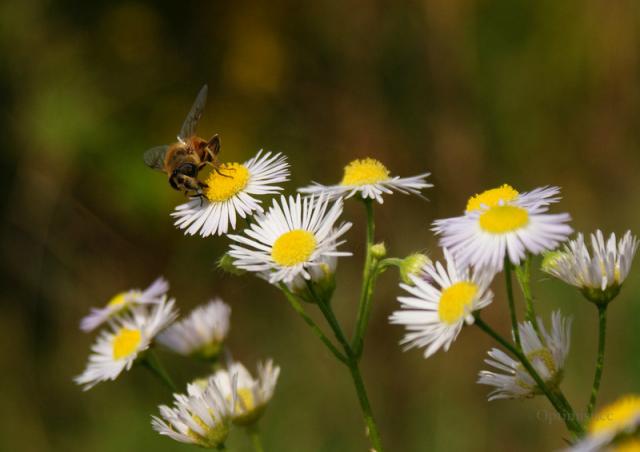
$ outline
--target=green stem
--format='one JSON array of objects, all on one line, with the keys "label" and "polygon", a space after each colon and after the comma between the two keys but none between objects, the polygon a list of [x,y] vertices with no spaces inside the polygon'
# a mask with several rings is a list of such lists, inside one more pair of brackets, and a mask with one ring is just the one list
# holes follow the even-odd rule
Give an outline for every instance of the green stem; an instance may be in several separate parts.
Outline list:
[{"label": "green stem", "polygon": [[164,368],[157,356],[153,350],[149,350],[140,362],[143,365],[148,369],[172,392],[177,392],[176,387],[171,378],[167,372]]},{"label": "green stem", "polygon": [[287,286],[281,283],[279,288],[282,290],[293,309],[297,312],[323,343],[333,354],[338,360],[347,365],[347,358],[336,348],[332,342],[324,333],[311,317],[306,313],[302,305],[295,295],[287,288]]},{"label": "green stem", "polygon": [[252,443],[255,452],[264,452],[264,448],[262,444],[260,433],[256,425],[254,425],[247,428],[246,431]]},{"label": "green stem", "polygon": [[525,319],[531,322],[538,336],[543,343],[545,342],[543,335],[540,332],[532,294],[530,281],[531,267],[531,256],[527,256],[527,258],[521,266],[516,267],[516,276],[525,299]]},{"label": "green stem", "polygon": [[587,409],[587,417],[591,417],[596,404],[596,401],[599,389],[604,366],[606,329],[607,317],[607,305],[598,305],[599,323],[599,330],[598,349],[594,379],[589,403]]},{"label": "green stem", "polygon": [[519,331],[514,299],[512,283],[511,270],[511,263],[507,255],[505,255],[504,262],[504,270],[506,286],[506,290],[508,301],[510,313],[512,327],[512,331],[514,339],[518,349],[521,350],[521,341]]},{"label": "green stem", "polygon": [[365,386],[359,369],[358,358],[354,353],[341,328],[329,304],[323,300],[316,298],[318,306],[334,333],[337,339],[342,345],[347,356],[347,363],[356,391],[365,422],[367,426],[367,434],[373,447],[372,451],[381,452],[383,450],[378,428],[375,420],[373,414]]},{"label": "green stem", "polygon": [[564,421],[567,427],[570,431],[578,436],[584,435],[584,428],[578,421],[575,412],[567,400],[559,389],[555,390],[550,389],[539,375],[528,359],[521,350],[515,347],[496,332],[480,318],[479,314],[475,314],[475,324],[483,331],[495,340],[517,358],[536,383],[538,387],[545,395]]},{"label": "green stem", "polygon": [[366,211],[367,220],[365,250],[366,251],[363,272],[363,277],[358,309],[355,332],[351,342],[354,353],[357,358],[361,356],[364,344],[364,337],[367,328],[370,315],[374,281],[376,273],[375,265],[373,257],[371,253],[371,247],[373,246],[375,229],[372,200],[370,199],[364,199],[363,201]]}]

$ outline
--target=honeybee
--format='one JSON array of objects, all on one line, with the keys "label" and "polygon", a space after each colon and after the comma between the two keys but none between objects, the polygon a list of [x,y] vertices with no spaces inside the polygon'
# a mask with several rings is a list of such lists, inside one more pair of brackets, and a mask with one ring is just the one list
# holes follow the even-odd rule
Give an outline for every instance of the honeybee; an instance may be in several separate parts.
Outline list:
[{"label": "honeybee", "polygon": [[217,133],[208,141],[195,135],[197,125],[203,113],[206,102],[208,88],[205,84],[198,94],[191,109],[185,119],[181,129],[177,136],[178,141],[172,144],[154,147],[146,151],[143,157],[145,164],[151,168],[165,172],[169,177],[169,183],[173,189],[183,192],[187,196],[203,197],[203,190],[208,185],[198,179],[198,172],[208,164],[212,165],[214,170],[221,174],[217,157],[220,151],[221,143]]}]

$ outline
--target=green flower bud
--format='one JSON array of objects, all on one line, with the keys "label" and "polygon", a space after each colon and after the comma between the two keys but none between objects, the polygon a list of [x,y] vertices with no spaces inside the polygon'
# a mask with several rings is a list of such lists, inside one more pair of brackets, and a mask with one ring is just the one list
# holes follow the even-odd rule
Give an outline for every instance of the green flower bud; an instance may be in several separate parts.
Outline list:
[{"label": "green flower bud", "polygon": [[373,257],[378,260],[383,259],[386,255],[387,254],[386,247],[383,241],[379,243],[375,244],[370,247],[370,251]]},{"label": "green flower bud", "polygon": [[217,262],[217,267],[227,273],[238,276],[243,275],[246,271],[238,268],[234,264],[234,260],[229,254],[225,254],[219,258]]},{"label": "green flower bud", "polygon": [[402,262],[399,267],[400,277],[403,282],[407,284],[414,284],[411,280],[410,275],[415,275],[419,274],[424,266],[432,261],[424,254],[420,253],[415,253],[406,257]]}]

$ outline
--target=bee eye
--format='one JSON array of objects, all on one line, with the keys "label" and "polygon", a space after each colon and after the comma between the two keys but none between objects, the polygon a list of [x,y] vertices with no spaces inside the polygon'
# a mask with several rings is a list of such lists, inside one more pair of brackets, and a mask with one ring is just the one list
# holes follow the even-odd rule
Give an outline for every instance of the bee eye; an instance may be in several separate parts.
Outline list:
[{"label": "bee eye", "polygon": [[196,166],[193,164],[189,163],[187,164],[181,165],[180,170],[181,173],[187,176],[195,177],[196,173]]}]

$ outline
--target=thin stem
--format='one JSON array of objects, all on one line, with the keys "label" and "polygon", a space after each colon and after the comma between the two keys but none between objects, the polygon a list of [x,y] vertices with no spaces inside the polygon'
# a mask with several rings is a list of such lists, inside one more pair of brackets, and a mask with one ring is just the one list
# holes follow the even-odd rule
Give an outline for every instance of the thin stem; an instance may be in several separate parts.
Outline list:
[{"label": "thin stem", "polygon": [[531,322],[539,338],[544,342],[544,338],[539,329],[530,282],[531,268],[531,257],[530,254],[521,266],[516,267],[516,276],[525,299],[525,319]]},{"label": "thin stem", "polygon": [[264,452],[264,448],[262,444],[261,436],[259,430],[256,425],[247,428],[246,431],[252,443],[255,452]]},{"label": "thin stem", "polygon": [[509,306],[510,315],[511,319],[512,329],[513,336],[518,349],[520,350],[522,349],[518,326],[518,322],[516,313],[515,306],[512,283],[511,270],[511,263],[508,257],[505,254],[504,265],[504,270],[506,286],[506,290]]},{"label": "thin stem", "polygon": [[553,406],[563,419],[567,427],[570,431],[578,436],[584,435],[584,428],[578,421],[575,412],[567,400],[559,389],[555,390],[550,389],[536,371],[522,351],[514,346],[496,332],[477,315],[475,317],[475,324],[483,331],[495,340],[519,360],[525,369],[534,380],[539,389],[543,392]]},{"label": "thin stem", "polygon": [[356,329],[351,343],[356,357],[360,357],[363,351],[364,337],[368,325],[371,309],[371,303],[373,291],[373,285],[376,272],[374,265],[374,260],[371,251],[374,240],[375,227],[372,200],[364,198],[363,202],[365,207],[367,220],[365,248],[365,258],[363,270],[363,277],[361,291],[358,308],[358,313],[356,323]]},{"label": "thin stem", "polygon": [[164,368],[162,364],[153,350],[149,350],[142,360],[140,362],[156,376],[172,393],[177,391],[176,387],[171,378],[167,372]]},{"label": "thin stem", "polygon": [[374,451],[379,452],[383,450],[378,428],[371,408],[366,389],[360,371],[357,357],[352,350],[330,306],[323,300],[316,298],[318,306],[332,329],[336,337],[343,347],[347,356],[348,361],[347,365],[349,369],[356,391],[365,422],[367,426],[367,435],[371,442]]},{"label": "thin stem", "polygon": [[587,417],[591,416],[595,407],[604,366],[605,348],[607,313],[607,305],[598,305],[599,323],[599,330],[598,349],[594,379],[589,403],[587,409]]},{"label": "thin stem", "polygon": [[347,359],[335,346],[332,342],[324,333],[311,317],[306,313],[302,305],[295,295],[283,284],[279,285],[293,309],[297,312],[323,343],[333,354],[338,360],[347,365]]}]

